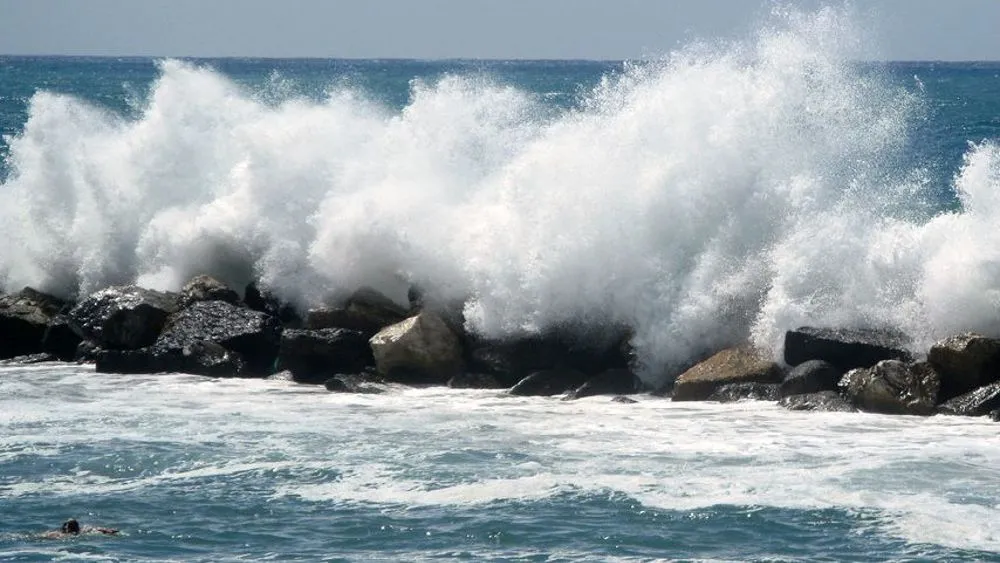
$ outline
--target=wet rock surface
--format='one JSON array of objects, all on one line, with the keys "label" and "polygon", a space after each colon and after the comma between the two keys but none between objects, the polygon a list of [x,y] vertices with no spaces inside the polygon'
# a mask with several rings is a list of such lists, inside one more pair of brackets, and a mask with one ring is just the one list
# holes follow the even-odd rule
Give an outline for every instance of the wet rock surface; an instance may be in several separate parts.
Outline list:
[{"label": "wet rock surface", "polygon": [[65,302],[54,297],[37,291],[31,288],[25,288],[21,291],[12,295],[0,296],[0,359],[39,353],[43,351],[43,339],[50,322],[64,306]]},{"label": "wet rock surface", "polygon": [[939,405],[937,411],[942,414],[969,416],[985,416],[1000,408],[1000,382],[996,382],[951,399]]},{"label": "wet rock surface", "polygon": [[873,366],[880,361],[890,359],[905,361],[911,360],[911,354],[904,348],[905,339],[902,335],[886,330],[863,330],[833,329],[810,327],[803,327],[785,333],[784,359],[787,364],[795,366],[810,360],[824,360],[843,372],[856,368]]},{"label": "wet rock surface", "polygon": [[780,394],[780,385],[771,383],[760,383],[752,382],[750,383],[737,383],[724,385],[714,390],[707,400],[727,403],[748,400],[771,401],[778,401]]},{"label": "wet rock surface", "polygon": [[725,385],[737,383],[780,383],[783,379],[783,370],[760,351],[745,347],[724,350],[696,365],[679,376],[674,385],[672,393],[673,401],[704,400],[709,398],[715,390]]},{"label": "wet rock surface", "polygon": [[70,325],[81,338],[97,342],[101,347],[111,349],[136,349],[152,345],[160,334],[168,317],[179,309],[176,294],[163,293],[131,285],[110,287],[90,295],[70,310],[68,316]]},{"label": "wet rock surface", "polygon": [[287,329],[282,332],[278,355],[278,369],[287,369],[292,373],[295,380],[302,383],[322,384],[336,373],[356,373],[375,363],[366,335],[358,331],[345,329],[323,329],[317,330],[295,329]]},{"label": "wet rock surface", "polygon": [[213,342],[230,351],[238,353],[245,364],[245,374],[250,375],[266,376],[273,372],[283,330],[278,320],[271,315],[219,301],[208,301],[195,303],[172,317],[155,343],[156,349],[177,351],[199,342]]},{"label": "wet rock surface", "polygon": [[137,374],[168,373],[183,373],[215,377],[239,377],[244,375],[244,365],[241,356],[211,341],[197,341],[179,348],[162,348],[155,346],[133,350],[100,350],[96,356],[96,371],[106,373]]},{"label": "wet rock surface", "polygon": [[929,350],[927,360],[941,376],[941,398],[947,400],[1000,380],[1000,339],[989,338],[975,333],[967,333],[950,337],[936,343]]},{"label": "wet rock surface", "polygon": [[837,390],[838,384],[844,373],[833,365],[821,360],[809,360],[794,367],[786,376],[781,385],[781,396],[787,396]]},{"label": "wet rock surface", "polygon": [[940,385],[939,376],[930,365],[925,362],[909,364],[896,360],[884,360],[870,368],[859,368],[846,373],[839,385],[843,395],[856,406],[865,411],[886,414],[930,415],[934,412]]},{"label": "wet rock surface", "polygon": [[831,412],[854,412],[858,409],[838,393],[834,391],[824,391],[816,393],[801,394],[784,397],[778,403],[789,410],[806,411]]}]

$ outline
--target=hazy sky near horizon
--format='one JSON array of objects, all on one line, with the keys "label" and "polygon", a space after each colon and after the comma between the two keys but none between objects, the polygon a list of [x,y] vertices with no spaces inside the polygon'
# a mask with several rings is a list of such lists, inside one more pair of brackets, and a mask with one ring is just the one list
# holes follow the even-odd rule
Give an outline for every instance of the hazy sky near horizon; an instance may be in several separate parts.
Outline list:
[{"label": "hazy sky near horizon", "polygon": [[[776,3],[763,0],[0,0],[0,54],[96,55],[393,58],[559,58],[622,59],[661,55],[696,39],[738,38],[751,32]],[[852,3],[861,27],[870,35],[869,57],[893,60],[1000,60],[1000,0],[857,0]],[[844,3],[800,0],[783,3],[809,10],[827,4],[839,6]]]}]

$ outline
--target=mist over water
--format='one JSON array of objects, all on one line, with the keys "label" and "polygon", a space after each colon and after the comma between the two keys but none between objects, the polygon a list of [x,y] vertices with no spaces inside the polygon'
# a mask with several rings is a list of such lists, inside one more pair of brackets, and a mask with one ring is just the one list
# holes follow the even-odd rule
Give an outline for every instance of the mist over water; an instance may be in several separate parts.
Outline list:
[{"label": "mist over water", "polygon": [[961,329],[1000,335],[1000,145],[974,138],[952,187],[962,206],[952,211],[929,195],[941,191],[922,170],[902,163],[926,100],[890,80],[874,65],[857,64],[866,42],[848,11],[827,8],[814,13],[781,12],[745,41],[719,45],[696,44],[651,63],[626,64],[568,109],[555,109],[541,97],[479,73],[413,82],[410,101],[400,112],[371,100],[363,90],[337,84],[321,102],[248,89],[207,67],[164,60],[157,80],[127,118],[73,97],[42,91],[31,99],[28,123],[10,142],[8,179],[0,188],[0,284],[9,291],[27,285],[66,296],[83,295],[109,284],[133,282],[160,289],[177,289],[194,274],[210,273],[240,288],[254,278],[303,309],[369,285],[403,301],[408,284],[418,283],[444,300],[463,300],[468,328],[488,336],[518,335],[559,327],[631,326],[638,365],[645,379],[655,381],[696,355],[749,338],[778,354],[784,330],[804,325],[896,328],[911,336],[914,348]]}]

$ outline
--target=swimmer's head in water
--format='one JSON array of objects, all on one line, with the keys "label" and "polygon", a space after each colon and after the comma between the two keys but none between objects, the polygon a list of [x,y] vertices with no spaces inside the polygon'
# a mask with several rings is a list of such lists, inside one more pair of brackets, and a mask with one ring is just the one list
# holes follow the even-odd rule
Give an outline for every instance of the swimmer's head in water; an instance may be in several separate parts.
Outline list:
[{"label": "swimmer's head in water", "polygon": [[80,526],[77,520],[73,519],[70,519],[65,522],[62,525],[61,531],[64,533],[73,534],[80,534]]}]

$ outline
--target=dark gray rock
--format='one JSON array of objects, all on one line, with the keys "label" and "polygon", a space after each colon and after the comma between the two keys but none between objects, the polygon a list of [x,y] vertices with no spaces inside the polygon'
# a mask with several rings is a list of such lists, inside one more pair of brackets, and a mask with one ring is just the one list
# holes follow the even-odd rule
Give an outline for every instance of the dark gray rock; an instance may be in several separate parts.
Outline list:
[{"label": "dark gray rock", "polygon": [[611,402],[626,404],[634,404],[638,402],[636,400],[626,396],[616,396],[611,399]]},{"label": "dark gray rock", "polygon": [[507,392],[512,395],[523,396],[550,396],[565,393],[579,387],[587,381],[588,376],[582,372],[572,369],[552,369],[535,372],[524,378]]},{"label": "dark gray rock", "polygon": [[803,327],[796,330],[786,332],[784,358],[787,364],[795,366],[810,360],[822,360],[828,362],[843,372],[856,368],[873,366],[880,361],[890,359],[905,361],[911,360],[911,354],[904,348],[905,336],[887,330],[833,329]]},{"label": "dark gray rock", "polygon": [[781,385],[781,396],[785,397],[793,395],[815,393],[823,391],[837,391],[839,381],[843,377],[843,372],[831,364],[821,360],[809,360],[794,367],[786,376]]},{"label": "dark gray rock", "polygon": [[50,322],[59,312],[66,303],[54,297],[27,287],[18,293],[0,297],[0,359],[39,353],[43,351],[42,341],[46,330]]},{"label": "dark gray rock", "polygon": [[718,353],[681,374],[674,383],[672,394],[672,401],[707,400],[715,390],[725,385],[737,383],[780,383],[784,376],[782,369],[765,354],[757,350],[746,348],[731,348]]},{"label": "dark gray rock", "polygon": [[998,409],[990,412],[988,416],[991,420],[996,422],[1000,422],[1000,409]]},{"label": "dark gray rock", "polygon": [[849,371],[840,382],[839,386],[843,395],[862,410],[871,412],[887,414],[929,415],[934,413],[940,385],[939,376],[927,362],[909,364],[896,360],[884,360],[869,368],[860,368]]},{"label": "dark gray rock", "polygon": [[568,395],[566,399],[578,399],[590,396],[603,395],[626,395],[636,393],[644,389],[641,380],[629,369],[612,369],[590,378],[582,385],[574,390]]},{"label": "dark gray rock", "polygon": [[78,346],[82,340],[78,333],[72,329],[68,318],[64,315],[56,315],[49,323],[42,338],[42,350],[54,355],[63,361],[71,361],[75,359]]},{"label": "dark gray rock", "polygon": [[627,331],[616,331],[616,334],[588,337],[557,333],[516,339],[500,340],[481,340],[468,343],[469,353],[467,359],[470,371],[491,374],[507,386],[511,386],[537,371],[560,369],[576,370],[592,376],[613,369],[627,369],[631,358]]},{"label": "dark gray rock", "polygon": [[308,312],[305,321],[305,327],[309,329],[340,328],[361,331],[370,337],[386,327],[401,322],[409,316],[408,311],[384,295],[370,288],[361,288],[352,295],[342,307],[313,309]]},{"label": "dark gray rock", "polygon": [[929,351],[927,360],[941,376],[941,399],[945,401],[1000,380],[1000,340],[972,333],[968,333],[948,338],[934,344]]},{"label": "dark gray rock", "polygon": [[748,383],[737,383],[724,385],[714,390],[707,400],[720,402],[724,403],[748,400],[771,401],[778,401],[780,394],[780,385],[772,383],[761,383],[752,382]]},{"label": "dark gray rock", "polygon": [[131,285],[110,287],[92,294],[73,307],[68,314],[70,326],[84,339],[96,341],[102,348],[117,349],[136,349],[149,346],[157,339],[169,315],[177,311],[178,307],[176,295],[154,291]]},{"label": "dark gray rock", "polygon": [[817,393],[801,394],[783,397],[778,403],[789,410],[804,411],[835,412],[853,412],[857,410],[854,406],[835,391],[822,391]]},{"label": "dark gray rock", "polygon": [[86,340],[82,340],[78,345],[73,358],[73,361],[80,363],[92,363],[96,362],[97,357],[100,351],[102,350],[98,344],[92,341]]},{"label": "dark gray rock", "polygon": [[996,382],[948,400],[937,407],[940,414],[970,416],[985,416],[996,409],[1000,409],[1000,382]]},{"label": "dark gray rock", "polygon": [[177,351],[199,342],[213,342],[230,351],[238,353],[245,364],[245,375],[263,377],[273,373],[281,339],[282,327],[276,318],[268,314],[219,301],[206,301],[195,303],[172,316],[155,344],[156,349]]},{"label": "dark gray rock", "polygon": [[313,330],[287,329],[282,333],[278,356],[278,369],[286,369],[292,372],[295,381],[302,383],[322,384],[334,374],[359,372],[367,366],[374,365],[374,359],[366,336],[359,331],[344,329],[329,329]]},{"label": "dark gray rock", "polygon": [[217,343],[208,341],[199,341],[177,348],[162,348],[155,346],[132,350],[101,350],[97,354],[95,371],[106,373],[139,374],[172,372],[217,377],[238,377],[243,375],[244,371],[243,361],[239,354],[226,349]]},{"label": "dark gray rock", "polygon": [[207,301],[223,301],[234,305],[240,303],[240,297],[237,292],[220,281],[210,276],[204,275],[199,275],[190,280],[182,289],[180,293],[179,301],[180,307],[186,307],[196,302]]},{"label": "dark gray rock", "polygon": [[459,389],[501,389],[506,387],[494,376],[490,374],[473,373],[463,372],[452,377],[447,383],[448,387]]}]

